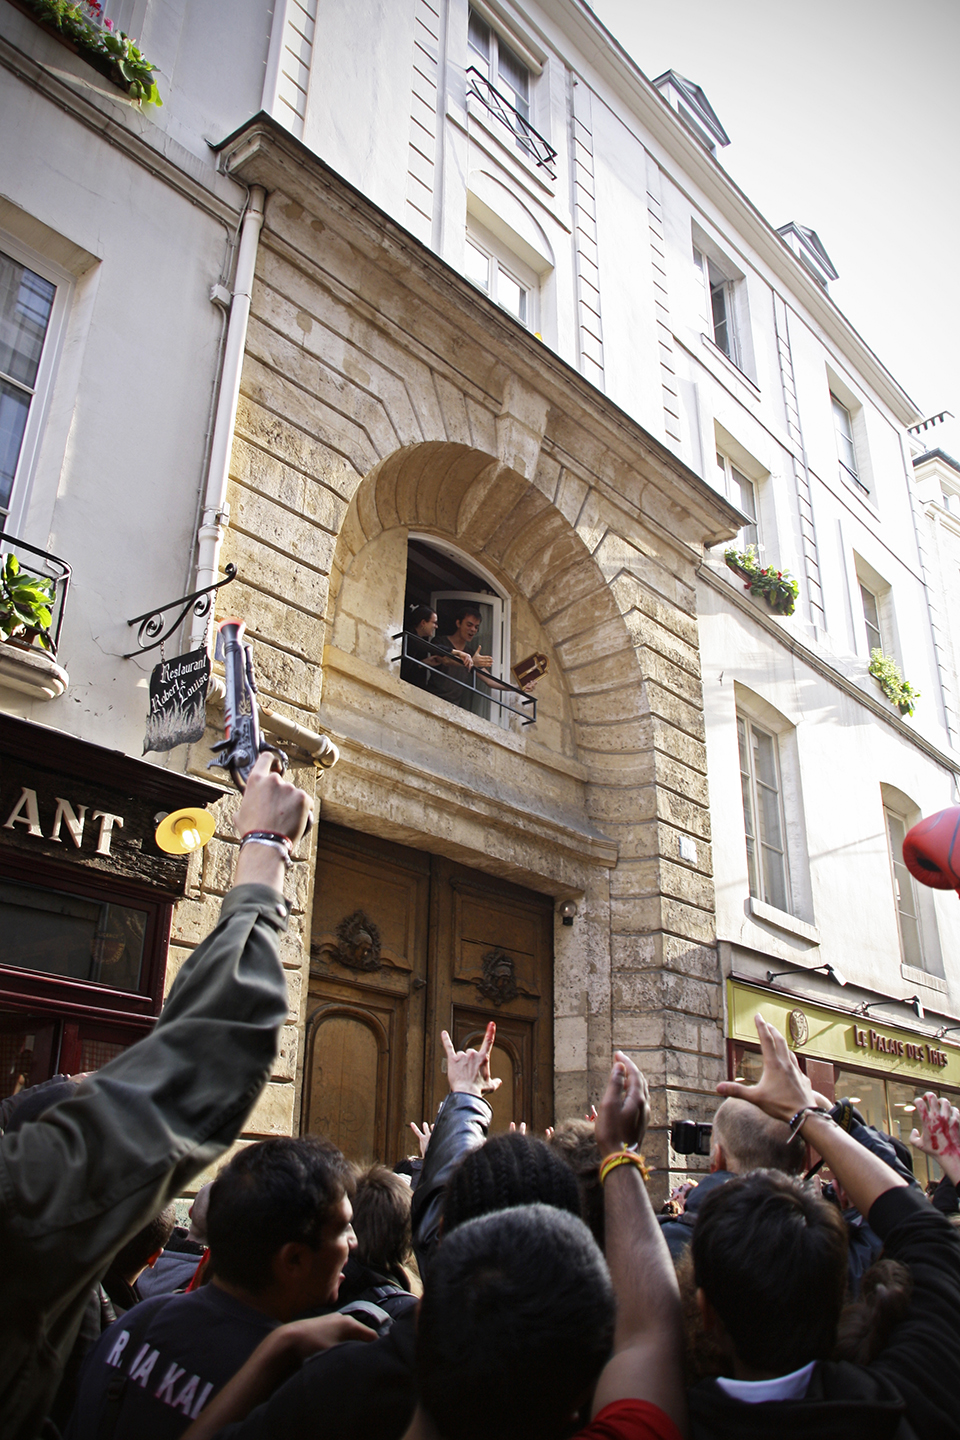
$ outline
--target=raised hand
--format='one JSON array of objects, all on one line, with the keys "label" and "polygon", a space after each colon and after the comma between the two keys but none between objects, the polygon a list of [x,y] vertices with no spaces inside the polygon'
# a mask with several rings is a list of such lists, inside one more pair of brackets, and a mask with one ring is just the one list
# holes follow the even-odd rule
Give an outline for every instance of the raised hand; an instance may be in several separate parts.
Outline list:
[{"label": "raised hand", "polygon": [[497,1090],[501,1084],[500,1078],[492,1078],[490,1072],[490,1055],[495,1041],[496,1029],[495,1022],[491,1021],[487,1026],[484,1038],[478,1050],[457,1051],[445,1029],[441,1034],[441,1038],[446,1054],[448,1084],[451,1092],[469,1093],[479,1096]]},{"label": "raised hand", "polygon": [[519,1133],[525,1136],[527,1132],[526,1122],[520,1122],[519,1127],[515,1121],[511,1121],[508,1128],[509,1133]]},{"label": "raised hand", "polygon": [[304,833],[313,805],[312,799],[295,785],[283,778],[276,768],[277,762],[275,755],[264,753],[258,759],[250,773],[240,806],[235,819],[235,829],[239,835],[256,830],[283,834],[295,845]]},{"label": "raised hand", "polygon": [[760,1081],[755,1086],[733,1081],[722,1081],[716,1086],[718,1094],[739,1098],[755,1104],[772,1117],[789,1122],[798,1110],[817,1103],[813,1087],[801,1070],[783,1035],[757,1013],[755,1020],[763,1058],[763,1070]]},{"label": "raised hand", "polygon": [[944,1097],[939,1097],[933,1092],[928,1092],[923,1096],[916,1099],[917,1113],[922,1129],[913,1129],[910,1138],[910,1143],[938,1161],[945,1172],[956,1185],[960,1180],[960,1111]]},{"label": "raised hand", "polygon": [[434,1126],[425,1120],[421,1129],[414,1121],[409,1122],[411,1128],[418,1141],[421,1159],[425,1157],[426,1153]]},{"label": "raised hand", "polygon": [[595,1134],[600,1153],[603,1158],[625,1147],[637,1146],[641,1143],[650,1120],[649,1088],[646,1080],[636,1066],[623,1052],[617,1051],[608,1084],[595,1119]]}]

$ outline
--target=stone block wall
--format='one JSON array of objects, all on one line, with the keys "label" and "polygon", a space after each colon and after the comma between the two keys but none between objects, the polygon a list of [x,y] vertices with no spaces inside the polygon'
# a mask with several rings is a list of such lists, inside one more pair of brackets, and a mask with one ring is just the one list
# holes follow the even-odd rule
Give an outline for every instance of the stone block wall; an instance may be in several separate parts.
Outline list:
[{"label": "stone block wall", "polygon": [[[735,530],[730,509],[655,441],[354,193],[271,132],[246,149],[235,173],[270,190],[257,268],[231,471],[230,528],[221,555],[241,570],[227,603],[247,619],[265,700],[311,728],[328,728],[342,746],[342,763],[320,780],[324,813],[342,823],[449,855],[579,904],[573,927],[555,926],[555,1100],[557,1117],[580,1113],[602,1093],[614,1044],[635,1055],[655,1089],[654,1131],[647,1146],[667,1185],[666,1122],[676,1116],[702,1113],[721,1069],[720,974],[716,951],[694,586],[703,536]],[[552,656],[537,728],[502,729],[404,685],[390,668],[388,636],[402,606],[406,537],[410,529],[451,542],[497,578],[513,605],[513,659],[537,647]],[[251,1136],[298,1124],[297,1066],[291,1029],[272,1084],[246,1132]],[[227,881],[229,841],[209,854],[178,920],[175,945],[186,948]],[[306,982],[302,945],[311,903],[312,864],[303,860],[286,950],[293,1020],[304,1021],[295,990]]]}]

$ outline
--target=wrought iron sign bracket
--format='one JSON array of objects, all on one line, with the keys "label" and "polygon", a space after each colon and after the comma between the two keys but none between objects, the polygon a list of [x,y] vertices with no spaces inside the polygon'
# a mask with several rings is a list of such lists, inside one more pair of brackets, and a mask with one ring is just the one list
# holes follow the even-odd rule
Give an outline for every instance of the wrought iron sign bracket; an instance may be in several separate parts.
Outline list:
[{"label": "wrought iron sign bracket", "polygon": [[[137,635],[138,650],[125,654],[122,658],[131,658],[159,647],[175,633],[192,607],[196,618],[202,618],[210,612],[213,594],[237,577],[237,567],[231,563],[226,565],[224,579],[192,594],[161,606],[127,621],[128,626],[140,625]],[[163,617],[167,611],[180,609],[176,619],[165,628]]]}]

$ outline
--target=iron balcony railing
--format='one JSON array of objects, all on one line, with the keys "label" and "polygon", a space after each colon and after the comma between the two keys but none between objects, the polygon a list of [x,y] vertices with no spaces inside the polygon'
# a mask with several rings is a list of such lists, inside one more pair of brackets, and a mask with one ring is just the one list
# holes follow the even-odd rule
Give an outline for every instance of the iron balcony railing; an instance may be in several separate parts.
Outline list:
[{"label": "iron balcony railing", "polygon": [[552,179],[556,179],[556,173],[553,165],[557,152],[517,109],[492,84],[477,68],[471,66],[467,71],[468,83],[468,94],[476,97],[490,113],[514,133],[518,145],[535,160],[538,166],[544,168]]},{"label": "iron balcony railing", "polygon": [[[486,701],[498,707],[501,713],[505,712],[519,716],[523,725],[536,723],[537,701],[535,697],[500,677],[491,677],[497,681],[497,686],[519,697],[522,706],[532,707],[532,713],[528,714],[500,697],[502,692],[497,688],[484,685],[482,690],[474,686],[472,676],[469,681],[459,680],[444,670],[444,679],[450,681],[469,695],[480,695]],[[412,632],[404,630],[394,635],[393,639],[402,641],[401,654],[391,658],[391,663],[405,659],[412,665],[419,666],[431,675],[436,675],[438,669],[409,652],[408,641],[414,639],[432,653],[449,657],[450,650],[426,640]]]},{"label": "iron balcony railing", "polygon": [[[61,632],[72,569],[64,560],[27,543],[16,537],[6,533],[0,533],[0,565],[4,564],[7,554],[15,554],[23,572],[54,582],[54,599],[51,606],[52,618],[47,635],[50,641],[49,654],[56,658]],[[25,562],[22,551],[39,558],[43,565]]]}]

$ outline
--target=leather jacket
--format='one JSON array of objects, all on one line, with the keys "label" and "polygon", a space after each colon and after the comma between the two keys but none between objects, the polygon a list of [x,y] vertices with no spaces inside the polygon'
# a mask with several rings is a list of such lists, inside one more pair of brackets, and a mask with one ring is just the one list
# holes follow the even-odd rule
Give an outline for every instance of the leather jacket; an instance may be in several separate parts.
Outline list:
[{"label": "leather jacket", "polygon": [[469,1093],[453,1092],[446,1097],[440,1106],[424,1160],[420,1182],[413,1198],[412,1211],[413,1247],[423,1281],[438,1242],[446,1187],[451,1173],[466,1153],[480,1147],[486,1140],[493,1112],[486,1101]]}]

